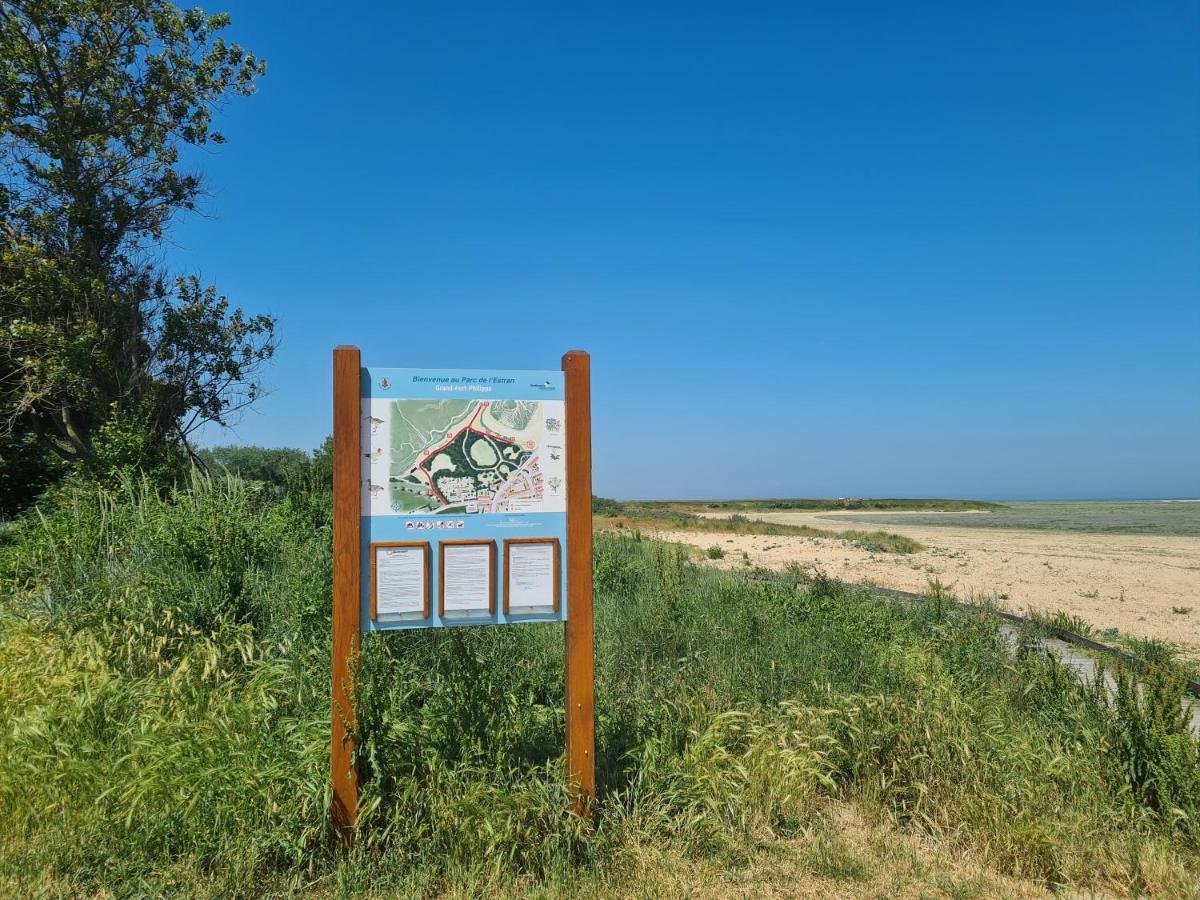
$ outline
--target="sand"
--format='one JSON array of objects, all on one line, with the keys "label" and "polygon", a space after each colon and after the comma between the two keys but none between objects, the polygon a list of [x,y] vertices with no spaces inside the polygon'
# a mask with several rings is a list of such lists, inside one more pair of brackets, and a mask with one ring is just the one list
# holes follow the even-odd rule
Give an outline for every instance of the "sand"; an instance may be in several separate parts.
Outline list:
[{"label": "sand", "polygon": [[[922,525],[875,525],[863,522],[862,530],[883,530],[912,537],[928,549],[912,555],[873,554],[836,539],[666,531],[655,533],[659,538],[705,548],[717,544],[727,552],[724,559],[709,562],[721,568],[744,568],[743,552],[751,564],[780,570],[793,562],[845,581],[867,583],[909,591],[926,591],[931,577],[951,586],[954,596],[964,600],[991,598],[1015,612],[1059,610],[1079,616],[1099,630],[1116,627],[1122,633],[1161,639],[1184,645],[1190,655],[1200,653],[1200,538],[1009,530]],[[838,512],[839,520],[830,520],[819,512],[779,512],[752,515],[766,521],[835,530],[854,528],[850,513]]]}]

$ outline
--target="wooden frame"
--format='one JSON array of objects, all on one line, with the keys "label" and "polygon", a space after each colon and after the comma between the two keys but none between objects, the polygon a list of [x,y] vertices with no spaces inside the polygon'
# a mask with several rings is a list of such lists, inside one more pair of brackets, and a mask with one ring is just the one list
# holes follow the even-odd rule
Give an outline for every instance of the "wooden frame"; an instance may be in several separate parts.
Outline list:
[{"label": "wooden frame", "polygon": [[372,621],[378,621],[377,602],[377,550],[383,548],[423,548],[424,564],[424,598],[422,619],[430,619],[431,612],[432,584],[431,580],[432,554],[430,542],[426,541],[380,541],[371,543],[369,547],[370,561],[370,617]]},{"label": "wooden frame", "polygon": [[[446,613],[445,606],[445,548],[454,546],[487,545],[489,549],[489,602],[487,614],[494,615],[496,610],[496,558],[497,554],[496,541],[492,539],[462,539],[458,540],[443,540],[439,541],[438,553],[439,557],[438,578],[439,597],[438,610],[440,617],[444,617]],[[469,611],[452,611],[453,614]]]},{"label": "wooden frame", "polygon": [[504,586],[503,611],[506,616],[510,614],[510,552],[513,544],[551,544],[553,548],[553,564],[554,568],[552,612],[556,615],[560,609],[561,581],[561,551],[559,538],[553,537],[535,537],[533,538],[508,538],[503,541],[504,547]]}]

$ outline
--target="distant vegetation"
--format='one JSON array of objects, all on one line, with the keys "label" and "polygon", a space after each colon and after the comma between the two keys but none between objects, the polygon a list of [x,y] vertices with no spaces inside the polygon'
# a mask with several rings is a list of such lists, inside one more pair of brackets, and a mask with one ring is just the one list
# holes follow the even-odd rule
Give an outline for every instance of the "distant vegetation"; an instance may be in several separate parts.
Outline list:
[{"label": "distant vegetation", "polygon": [[324,444],[310,455],[302,450],[294,448],[269,448],[258,446],[219,446],[198,450],[197,457],[203,468],[211,474],[233,473],[249,483],[267,485],[278,492],[309,477],[320,483],[331,484],[332,470],[332,438],[327,438]]},{"label": "distant vegetation", "polygon": [[[942,602],[894,604],[823,578],[758,584],[695,566],[680,552],[627,533],[600,533],[596,542],[597,758],[599,805],[594,829],[572,816],[563,787],[562,628],[540,625],[369,635],[364,639],[358,717],[364,804],[358,852],[344,857],[328,840],[330,520],[328,491],[291,488],[278,500],[267,486],[213,476],[165,494],[136,481],[118,490],[64,489],[0,536],[0,711],[0,894],[236,896],[269,893],[364,895],[543,895],[679,893],[697,872],[767,872],[772,860],[794,860],[786,885],[813,878],[845,895],[864,892],[882,850],[839,825],[846,808],[1012,875],[1085,893],[1187,895],[1200,865],[1200,753],[1180,721],[1176,680],[1158,667],[1121,678],[1118,703],[1037,653],[1013,653],[988,616],[959,613]],[[932,872],[928,894],[954,887],[949,873]]]},{"label": "distant vegetation", "polygon": [[951,526],[957,529],[997,529],[1074,532],[1104,534],[1130,534],[1200,536],[1200,503],[1186,503],[1155,501],[1026,501],[1013,504],[987,515],[955,515],[950,522],[936,510],[925,514],[909,512],[898,516],[887,511],[861,514],[855,518],[876,526],[902,525],[921,526]]},{"label": "distant vegetation", "polygon": [[650,532],[655,531],[678,530],[720,533],[792,536],[841,540],[871,552],[909,554],[923,551],[925,546],[908,537],[881,531],[839,530],[766,522],[735,513],[725,518],[708,517],[656,504],[628,503],[597,497],[592,500],[597,529],[638,529]]},{"label": "distant vegetation", "polygon": [[1004,504],[984,501],[948,499],[880,499],[858,498],[814,498],[805,499],[716,500],[694,501],[639,501],[638,505],[650,509],[657,508],[691,510],[698,509],[740,511],[797,511],[868,510],[891,511],[951,511],[994,510],[1007,508]]}]

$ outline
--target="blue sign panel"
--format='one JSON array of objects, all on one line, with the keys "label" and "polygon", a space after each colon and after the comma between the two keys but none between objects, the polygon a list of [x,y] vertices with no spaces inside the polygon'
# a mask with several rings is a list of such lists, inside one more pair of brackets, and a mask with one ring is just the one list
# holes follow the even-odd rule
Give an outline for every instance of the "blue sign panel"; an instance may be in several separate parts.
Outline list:
[{"label": "blue sign panel", "polygon": [[371,630],[566,620],[568,607],[566,576],[566,415],[562,371],[429,370],[373,367],[362,369],[362,629]]}]

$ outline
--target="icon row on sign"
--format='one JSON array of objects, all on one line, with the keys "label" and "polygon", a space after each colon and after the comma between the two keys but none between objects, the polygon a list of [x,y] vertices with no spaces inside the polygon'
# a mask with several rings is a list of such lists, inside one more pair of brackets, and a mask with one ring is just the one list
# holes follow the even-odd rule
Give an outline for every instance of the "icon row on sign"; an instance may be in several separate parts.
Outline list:
[{"label": "icon row on sign", "polygon": [[429,530],[452,529],[460,529],[464,527],[465,521],[461,519],[451,520],[438,519],[440,520],[425,520],[409,521],[405,523],[405,530]]}]

